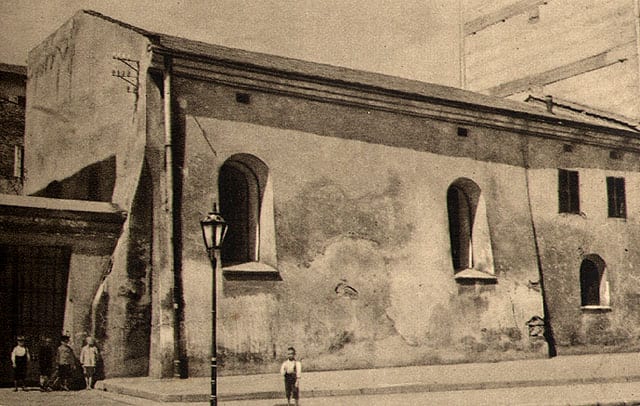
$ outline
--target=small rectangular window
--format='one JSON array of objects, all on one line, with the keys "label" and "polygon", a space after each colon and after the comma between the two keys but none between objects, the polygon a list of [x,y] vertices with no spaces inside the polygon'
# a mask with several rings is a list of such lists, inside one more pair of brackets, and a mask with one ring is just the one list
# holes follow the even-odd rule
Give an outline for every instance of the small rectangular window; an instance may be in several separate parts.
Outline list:
[{"label": "small rectangular window", "polygon": [[18,178],[22,178],[23,174],[23,147],[19,145],[15,145],[14,148],[14,159],[13,176]]},{"label": "small rectangular window", "polygon": [[622,159],[623,155],[624,154],[620,151],[612,150],[614,151],[610,151],[609,155],[610,159],[618,159],[616,160]]},{"label": "small rectangular window", "polygon": [[579,197],[579,176],[577,171],[564,170],[560,169],[559,172],[558,182],[559,202],[559,213],[572,213],[577,214],[580,212]]},{"label": "small rectangular window", "polygon": [[626,218],[626,208],[625,185],[625,179],[617,177],[606,177],[607,185],[608,209],[608,217]]},{"label": "small rectangular window", "polygon": [[251,100],[251,95],[247,93],[242,93],[238,92],[235,96],[236,98],[236,102],[243,104],[250,104]]}]

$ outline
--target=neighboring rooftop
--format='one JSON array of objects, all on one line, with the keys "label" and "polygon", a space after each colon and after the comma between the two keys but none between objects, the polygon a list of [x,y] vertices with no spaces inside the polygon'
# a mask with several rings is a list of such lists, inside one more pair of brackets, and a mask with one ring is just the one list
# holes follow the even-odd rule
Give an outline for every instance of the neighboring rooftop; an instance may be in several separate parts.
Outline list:
[{"label": "neighboring rooftop", "polygon": [[631,118],[619,115],[577,103],[547,95],[546,96],[530,95],[525,100],[525,102],[547,110],[559,116],[578,117],[585,121],[600,125],[614,126],[621,129],[626,130],[639,131],[639,123]]},{"label": "neighboring rooftop", "polygon": [[0,63],[0,73],[6,73],[23,76],[26,78],[27,72],[27,67],[22,65],[17,65],[2,63]]},{"label": "neighboring rooftop", "polygon": [[106,214],[124,217],[126,213],[115,204],[108,202],[97,202],[93,201],[61,199],[29,196],[21,196],[4,194],[0,194],[0,212],[15,210],[16,207],[47,211],[55,211],[73,213],[83,213]]}]

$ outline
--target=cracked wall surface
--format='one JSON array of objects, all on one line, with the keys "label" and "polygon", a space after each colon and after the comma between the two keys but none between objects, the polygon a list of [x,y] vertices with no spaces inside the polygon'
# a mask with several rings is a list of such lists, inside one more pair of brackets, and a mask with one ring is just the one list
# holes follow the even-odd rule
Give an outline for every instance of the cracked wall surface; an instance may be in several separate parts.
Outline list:
[{"label": "cracked wall surface", "polygon": [[[311,369],[362,367],[506,359],[544,356],[546,344],[529,339],[526,323],[532,316],[543,316],[540,291],[530,287],[538,278],[523,167],[490,161],[501,153],[484,149],[496,134],[484,129],[472,130],[472,140],[457,140],[454,127],[434,121],[372,111],[366,112],[277,96],[253,95],[255,106],[236,106],[231,88],[181,80],[180,88],[186,135],[183,202],[185,274],[194,277],[186,286],[186,324],[189,346],[194,353],[206,354],[204,316],[195,309],[208,306],[210,295],[207,282],[196,288],[194,281],[210,281],[210,270],[202,250],[197,219],[217,197],[217,169],[230,157],[240,153],[253,155],[266,164],[273,187],[277,265],[282,281],[225,281],[223,299],[219,299],[220,356],[223,370],[269,371],[290,344],[296,347]],[[446,200],[448,186],[461,177],[473,180],[480,187],[486,206],[488,233],[497,280],[497,284],[462,286],[453,279]],[[438,144],[427,144],[420,150],[360,141],[362,131],[369,139],[397,137],[401,144],[411,137],[438,137]],[[519,136],[503,133],[505,153],[497,161],[520,161]],[[315,122],[324,117],[328,126],[316,131]],[[206,371],[203,360],[197,370]],[[399,347],[404,355],[396,358]]]}]

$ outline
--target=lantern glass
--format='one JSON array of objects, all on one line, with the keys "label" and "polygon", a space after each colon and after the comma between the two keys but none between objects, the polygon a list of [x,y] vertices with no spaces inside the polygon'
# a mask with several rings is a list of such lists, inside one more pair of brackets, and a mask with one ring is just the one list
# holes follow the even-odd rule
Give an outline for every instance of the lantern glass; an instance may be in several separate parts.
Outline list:
[{"label": "lantern glass", "polygon": [[227,224],[220,214],[216,212],[210,212],[201,222],[204,242],[207,250],[216,249],[220,249],[227,231]]}]

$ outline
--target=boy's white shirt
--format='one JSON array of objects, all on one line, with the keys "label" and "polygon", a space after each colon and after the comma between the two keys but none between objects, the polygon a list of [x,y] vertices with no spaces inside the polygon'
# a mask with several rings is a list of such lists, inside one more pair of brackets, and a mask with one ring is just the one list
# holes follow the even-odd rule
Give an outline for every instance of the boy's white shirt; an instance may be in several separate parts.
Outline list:
[{"label": "boy's white shirt", "polygon": [[283,376],[286,373],[293,373],[294,371],[294,364],[295,366],[295,370],[297,378],[300,378],[301,374],[301,365],[300,361],[295,360],[291,361],[287,359],[283,363],[280,371]]}]

